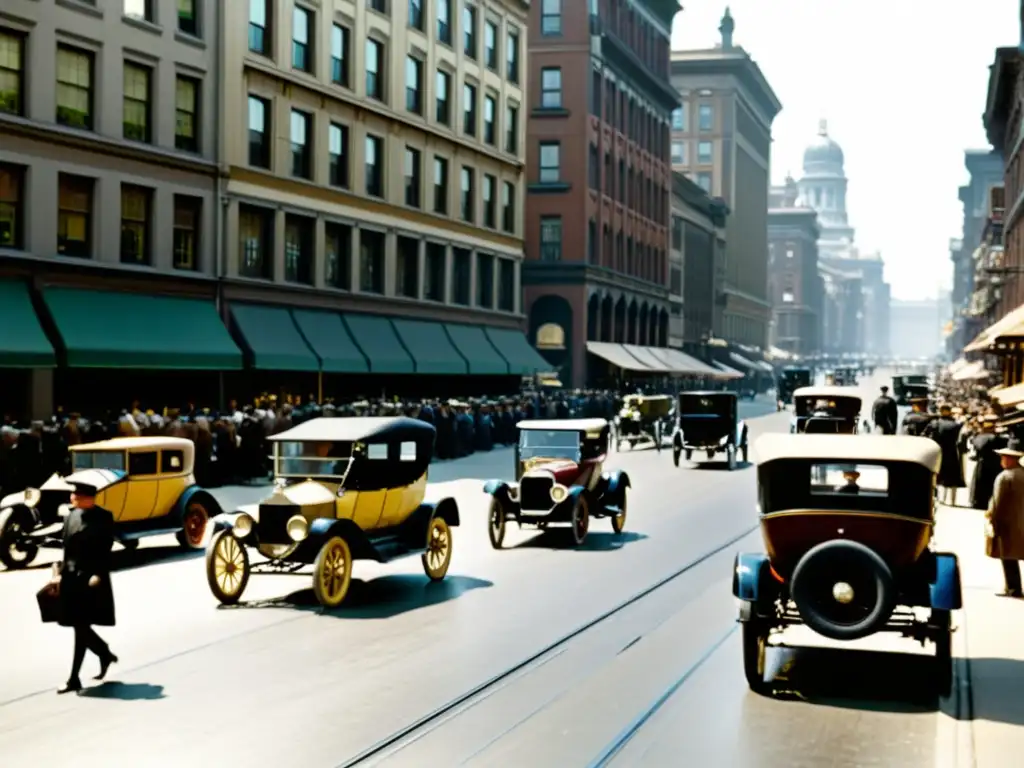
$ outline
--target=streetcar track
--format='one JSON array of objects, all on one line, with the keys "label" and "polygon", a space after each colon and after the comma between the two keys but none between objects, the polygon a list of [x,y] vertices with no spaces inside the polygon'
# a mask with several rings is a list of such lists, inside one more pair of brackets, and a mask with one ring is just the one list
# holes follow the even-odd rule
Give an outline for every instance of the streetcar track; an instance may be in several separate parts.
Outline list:
[{"label": "streetcar track", "polygon": [[[516,679],[544,665],[562,653],[570,642],[636,604],[712,558],[722,553],[757,531],[759,526],[755,524],[703,554],[597,616],[563,635],[543,648],[438,707],[406,726],[381,739],[356,755],[338,764],[335,768],[351,768],[375,758],[387,757],[402,750],[435,730],[459,714],[478,705]],[[687,678],[716,651],[735,630],[733,625],[728,633],[715,643],[687,673]],[[676,687],[681,686],[686,679],[681,679]]]}]

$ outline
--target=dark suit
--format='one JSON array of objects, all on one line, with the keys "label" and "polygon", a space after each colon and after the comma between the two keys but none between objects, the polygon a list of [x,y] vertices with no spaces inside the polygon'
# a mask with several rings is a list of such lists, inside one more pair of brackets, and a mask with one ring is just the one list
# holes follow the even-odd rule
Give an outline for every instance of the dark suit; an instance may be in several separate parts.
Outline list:
[{"label": "dark suit", "polygon": [[937,482],[941,486],[948,488],[960,488],[966,486],[963,473],[962,457],[960,452],[959,441],[962,425],[948,416],[942,416],[932,421],[924,434],[938,443],[941,449],[941,464]]},{"label": "dark suit", "polygon": [[924,413],[912,412],[906,415],[903,420],[902,427],[903,434],[914,436],[925,436],[925,430],[933,418],[929,415]]},{"label": "dark suit", "polygon": [[872,419],[875,425],[882,429],[883,434],[890,435],[895,435],[897,431],[898,417],[898,411],[896,403],[892,398],[887,395],[882,395],[874,402],[872,410]]}]

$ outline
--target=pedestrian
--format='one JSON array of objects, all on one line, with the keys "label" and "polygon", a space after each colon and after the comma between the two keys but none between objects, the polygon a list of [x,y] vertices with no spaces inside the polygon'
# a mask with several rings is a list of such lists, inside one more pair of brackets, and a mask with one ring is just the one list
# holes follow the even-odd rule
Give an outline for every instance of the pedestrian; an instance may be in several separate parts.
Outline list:
[{"label": "pedestrian", "polygon": [[898,410],[895,400],[888,395],[889,390],[888,386],[882,386],[880,390],[881,394],[874,403],[872,409],[872,419],[876,427],[880,429],[884,435],[896,435],[898,420]]},{"label": "pedestrian", "polygon": [[1000,560],[1004,571],[1005,591],[1000,595],[1019,598],[1023,596],[1019,561],[1024,559],[1024,470],[1019,463],[1024,454],[1020,440],[1011,439],[1007,447],[996,451],[1001,458],[1002,471],[996,478],[993,493],[986,516],[986,555]]},{"label": "pedestrian", "polygon": [[1007,441],[1005,436],[996,432],[997,417],[993,415],[982,415],[979,420],[979,431],[971,437],[970,443],[975,462],[970,487],[970,504],[972,508],[984,510],[988,508],[993,491],[995,481],[1001,470],[1001,457],[997,454],[998,449],[1006,447]]},{"label": "pedestrian", "polygon": [[110,577],[110,558],[114,540],[114,519],[112,514],[95,503],[96,487],[81,483],[73,483],[70,512],[65,522],[63,533],[63,561],[58,564],[59,580],[60,624],[74,629],[74,652],[71,673],[65,686],[57,692],[62,694],[81,690],[80,671],[87,649],[99,658],[100,670],[95,679],[103,680],[111,664],[119,661],[92,626],[115,626],[114,600]]},{"label": "pedestrian", "polygon": [[926,428],[931,421],[932,417],[926,412],[929,402],[927,397],[913,398],[910,401],[912,407],[912,411],[904,416],[902,424],[902,428],[903,434],[914,436],[924,436]]},{"label": "pedestrian", "polygon": [[951,405],[943,403],[939,408],[939,415],[925,429],[925,436],[934,440],[941,447],[941,462],[937,483],[944,491],[944,503],[956,506],[957,489],[966,487],[963,470],[963,462],[960,450],[960,433],[963,425],[953,418]]}]

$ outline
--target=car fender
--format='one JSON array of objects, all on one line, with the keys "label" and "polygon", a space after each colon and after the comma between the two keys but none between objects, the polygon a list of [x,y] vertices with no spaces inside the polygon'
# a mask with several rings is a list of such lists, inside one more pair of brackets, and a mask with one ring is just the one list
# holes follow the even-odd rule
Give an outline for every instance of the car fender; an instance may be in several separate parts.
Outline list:
[{"label": "car fender", "polygon": [[735,433],[735,446],[740,447],[744,444],[746,436],[747,428],[744,421],[738,420]]},{"label": "car fender", "polygon": [[631,487],[631,482],[627,473],[620,470],[613,470],[607,474],[606,487],[606,494],[611,495],[616,495]]},{"label": "car fender", "polygon": [[236,509],[232,512],[221,512],[212,518],[213,528],[214,533],[224,530],[229,530],[233,529],[235,522],[240,515],[247,514],[258,522],[258,505],[246,505]]},{"label": "car fender", "polygon": [[930,603],[932,608],[942,610],[959,610],[962,606],[962,596],[959,564],[957,555],[953,553],[935,553],[935,580],[930,586]]},{"label": "car fender", "polygon": [[212,520],[221,516],[222,512],[219,504],[210,492],[199,486],[191,486],[181,493],[172,510],[171,515],[178,523],[182,522],[189,503],[195,501],[203,504]]},{"label": "car fender", "polygon": [[436,516],[442,518],[450,527],[458,527],[460,524],[460,513],[456,502],[453,498],[447,497],[434,502],[425,503],[420,506],[430,508],[430,516]]},{"label": "car fender", "polygon": [[21,517],[22,527],[25,533],[30,533],[38,524],[38,519],[34,511],[23,504],[9,506],[0,510],[0,533],[6,528],[8,521],[14,518]]},{"label": "car fender", "polygon": [[483,486],[483,492],[489,495],[507,498],[509,490],[509,485],[506,481],[499,479],[488,479]]},{"label": "car fender", "polygon": [[744,602],[757,603],[761,600],[762,585],[768,576],[770,566],[768,556],[762,553],[739,553],[735,556],[732,583],[733,596]]},{"label": "car fender", "polygon": [[15,492],[2,497],[0,500],[0,509],[6,509],[12,507],[25,505],[25,490]]},{"label": "car fender", "polygon": [[301,543],[302,550],[309,550],[315,558],[315,553],[326,541],[335,536],[339,536],[345,540],[349,546],[351,554],[354,559],[376,559],[376,554],[365,533],[353,520],[346,518],[316,518],[310,524],[308,538]]}]

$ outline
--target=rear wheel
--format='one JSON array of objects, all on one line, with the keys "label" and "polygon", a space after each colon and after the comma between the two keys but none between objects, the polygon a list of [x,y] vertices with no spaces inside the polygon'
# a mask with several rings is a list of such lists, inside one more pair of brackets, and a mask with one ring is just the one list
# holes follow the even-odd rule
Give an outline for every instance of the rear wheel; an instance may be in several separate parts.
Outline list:
[{"label": "rear wheel", "polygon": [[583,544],[589,531],[589,505],[585,493],[581,493],[577,498],[572,511],[571,528],[574,543],[578,546]]},{"label": "rear wheel", "polygon": [[673,458],[674,466],[677,467],[680,465],[680,460],[682,452],[681,448],[677,446],[674,446],[673,451]]},{"label": "rear wheel", "polygon": [[733,445],[729,445],[727,448],[727,460],[729,472],[735,470],[736,466],[736,447]]},{"label": "rear wheel", "polygon": [[202,548],[210,515],[204,505],[198,501],[191,501],[188,506],[182,521],[182,530],[176,534],[177,540],[182,547],[190,550],[194,550]]},{"label": "rear wheel", "polygon": [[945,697],[950,696],[952,689],[953,665],[951,643],[952,633],[950,612],[942,610],[932,610],[929,623],[935,628],[933,638],[935,643],[936,689],[940,696]]},{"label": "rear wheel", "polygon": [[7,516],[0,529],[0,562],[9,570],[14,570],[26,568],[32,563],[38,554],[39,548],[28,536],[33,526],[31,512],[26,508],[16,508]]},{"label": "rear wheel", "polygon": [[611,517],[612,529],[615,534],[622,534],[627,517],[627,503],[628,489],[623,489],[619,507],[620,511]]},{"label": "rear wheel", "polygon": [[488,532],[491,545],[493,549],[501,549],[506,531],[506,517],[504,505],[498,498],[492,498],[489,514]]},{"label": "rear wheel", "polygon": [[761,622],[755,619],[741,622],[741,633],[744,671],[745,677],[751,690],[759,693],[764,691],[767,686],[764,679],[768,632],[767,627]]},{"label": "rear wheel", "polygon": [[421,558],[425,573],[433,581],[442,581],[446,575],[450,564],[452,553],[452,540],[450,528],[446,520],[436,516],[431,519],[427,532],[426,550]]},{"label": "rear wheel", "polygon": [[206,568],[208,584],[213,594],[220,603],[227,605],[236,604],[246,588],[250,572],[248,555],[245,546],[229,531],[225,530],[216,534],[211,541],[206,556]]}]

